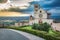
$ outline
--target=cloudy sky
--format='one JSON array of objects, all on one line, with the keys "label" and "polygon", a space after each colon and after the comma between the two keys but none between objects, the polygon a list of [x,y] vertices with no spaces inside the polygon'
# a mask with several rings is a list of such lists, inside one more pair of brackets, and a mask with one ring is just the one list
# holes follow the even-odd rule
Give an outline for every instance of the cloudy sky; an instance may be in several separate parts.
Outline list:
[{"label": "cloudy sky", "polygon": [[52,13],[52,16],[60,16],[60,0],[39,0],[37,1],[32,1],[32,5],[33,4],[35,3],[40,4],[41,8],[43,8],[43,9],[48,11],[48,12]]},{"label": "cloudy sky", "polygon": [[43,9],[48,11],[48,12],[52,13],[52,15],[56,16],[60,16],[60,0],[20,0],[20,3],[23,5],[25,5],[29,6],[25,9],[20,10],[23,12],[32,12],[34,8],[33,9],[33,4],[39,4],[42,9],[43,7]]},{"label": "cloudy sky", "polygon": [[[20,11],[22,12],[26,12],[33,13],[34,8],[34,4],[39,4],[42,9],[46,10],[52,14],[51,16],[60,16],[60,0],[10,0],[12,4],[23,7]],[[25,7],[25,8],[24,9],[24,7]]]}]

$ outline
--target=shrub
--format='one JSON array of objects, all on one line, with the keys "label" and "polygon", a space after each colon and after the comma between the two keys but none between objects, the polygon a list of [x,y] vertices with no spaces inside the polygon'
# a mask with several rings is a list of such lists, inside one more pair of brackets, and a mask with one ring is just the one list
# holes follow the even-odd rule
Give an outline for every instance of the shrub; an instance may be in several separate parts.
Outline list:
[{"label": "shrub", "polygon": [[38,28],[38,24],[34,23],[32,26],[34,27],[31,28],[36,29]]},{"label": "shrub", "polygon": [[43,27],[42,25],[43,29],[43,31],[47,31],[48,32],[50,30],[48,29],[52,27],[47,23],[43,23]]},{"label": "shrub", "polygon": [[48,32],[50,27],[52,27],[47,23],[44,23],[40,24],[33,24],[32,27],[34,29],[45,31],[47,31]]}]

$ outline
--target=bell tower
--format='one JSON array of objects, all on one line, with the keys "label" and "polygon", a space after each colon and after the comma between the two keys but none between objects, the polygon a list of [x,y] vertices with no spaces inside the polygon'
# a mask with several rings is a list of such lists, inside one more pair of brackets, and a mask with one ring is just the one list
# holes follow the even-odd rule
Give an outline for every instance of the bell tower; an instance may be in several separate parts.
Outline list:
[{"label": "bell tower", "polygon": [[34,15],[35,19],[38,19],[39,17],[39,12],[38,14],[39,6],[38,4],[34,4]]}]

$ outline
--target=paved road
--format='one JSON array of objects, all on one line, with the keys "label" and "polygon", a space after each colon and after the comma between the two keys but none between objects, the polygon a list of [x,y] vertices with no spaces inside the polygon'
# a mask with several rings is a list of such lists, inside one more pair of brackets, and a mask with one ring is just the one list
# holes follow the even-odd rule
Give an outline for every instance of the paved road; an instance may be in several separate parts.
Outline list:
[{"label": "paved road", "polygon": [[29,40],[29,39],[22,35],[16,32],[6,29],[0,29],[0,40]]}]

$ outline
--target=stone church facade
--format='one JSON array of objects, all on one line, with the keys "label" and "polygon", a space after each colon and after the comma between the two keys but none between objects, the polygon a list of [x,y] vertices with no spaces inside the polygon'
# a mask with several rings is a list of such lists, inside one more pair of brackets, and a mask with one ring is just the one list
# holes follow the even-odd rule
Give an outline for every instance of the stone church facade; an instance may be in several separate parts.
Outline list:
[{"label": "stone church facade", "polygon": [[37,4],[35,4],[34,7],[34,18],[31,14],[29,19],[28,22],[16,23],[15,22],[15,26],[20,26],[27,25],[31,25],[35,23],[38,23],[36,24],[40,23],[44,22],[42,23],[46,22],[50,24],[53,23],[53,20],[48,17],[50,17],[50,13],[48,13],[44,10],[38,7],[40,6]]},{"label": "stone church facade", "polygon": [[[0,23],[0,26],[12,26],[13,27],[13,26],[19,27],[19,26],[24,26],[24,25],[31,25],[35,23],[39,24],[39,23],[43,23],[46,22],[50,24],[53,23],[53,20],[52,19],[49,19],[50,16],[50,13],[48,13],[46,11],[41,8],[39,8],[39,5],[37,4],[34,5],[34,16],[31,15],[31,14],[29,14],[27,15],[27,14],[24,14],[19,12],[19,13],[13,12],[11,13],[11,12],[10,13],[5,13],[2,15],[0,14],[0,20],[1,22],[9,22],[12,21],[13,22],[14,21],[14,24],[10,24],[8,23],[8,25],[6,25],[6,23]],[[21,16],[25,16],[26,17],[26,16],[29,16],[29,18],[27,19],[27,18],[22,18],[20,19]],[[6,16],[5,14],[7,14]],[[10,14],[8,15],[8,14]],[[4,20],[4,19],[6,19]],[[20,21],[20,20],[22,20]],[[13,14],[12,13],[13,13]],[[5,17],[4,17],[5,16]],[[2,21],[3,20],[3,21]],[[7,20],[8,20],[8,21]],[[17,22],[16,22],[17,21]]]}]

